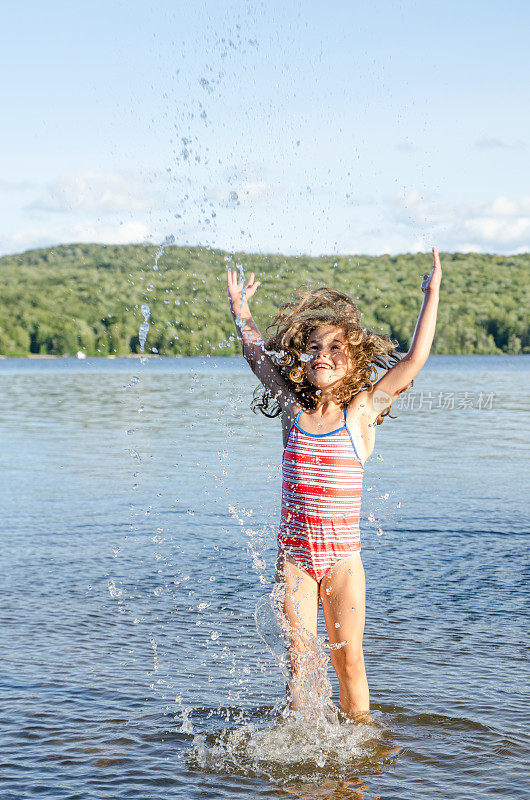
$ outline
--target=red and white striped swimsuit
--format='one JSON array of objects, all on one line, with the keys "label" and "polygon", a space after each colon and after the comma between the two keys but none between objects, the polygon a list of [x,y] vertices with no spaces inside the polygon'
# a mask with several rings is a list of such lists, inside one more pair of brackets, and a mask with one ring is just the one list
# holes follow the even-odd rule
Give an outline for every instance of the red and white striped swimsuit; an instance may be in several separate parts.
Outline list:
[{"label": "red and white striped swimsuit", "polygon": [[301,428],[298,421],[302,412],[299,412],[289,433],[282,461],[283,474],[281,519],[278,536],[278,544],[280,549],[290,554],[306,572],[319,582],[334,563],[361,550],[359,522],[362,490],[363,467],[348,429],[345,412],[343,427],[326,434],[309,434]]}]

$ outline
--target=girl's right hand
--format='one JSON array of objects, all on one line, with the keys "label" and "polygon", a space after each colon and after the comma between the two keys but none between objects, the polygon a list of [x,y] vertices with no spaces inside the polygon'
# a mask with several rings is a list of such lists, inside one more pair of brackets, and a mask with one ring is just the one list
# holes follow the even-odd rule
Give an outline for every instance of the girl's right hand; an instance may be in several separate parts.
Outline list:
[{"label": "girl's right hand", "polygon": [[[238,313],[241,309],[243,298],[243,282],[238,280],[238,273],[234,270],[227,270],[227,276],[228,290],[231,306]],[[256,291],[261,282],[254,280],[254,273],[250,273],[250,276],[245,288],[245,300],[250,300]]]}]

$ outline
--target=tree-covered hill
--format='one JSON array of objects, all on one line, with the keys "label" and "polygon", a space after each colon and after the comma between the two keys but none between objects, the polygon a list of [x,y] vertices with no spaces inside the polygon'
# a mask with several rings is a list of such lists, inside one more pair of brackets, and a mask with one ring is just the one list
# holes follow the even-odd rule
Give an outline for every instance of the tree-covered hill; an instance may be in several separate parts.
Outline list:
[{"label": "tree-covered hill", "polygon": [[[34,250],[0,259],[0,354],[9,356],[35,354],[74,354],[80,350],[89,355],[127,354],[140,351],[138,330],[144,319],[141,306],[148,303],[150,314],[146,351],[169,355],[232,354],[240,352],[228,307],[225,268],[242,264],[247,275],[253,270],[262,282],[252,309],[262,329],[280,303],[295,296],[299,288],[327,285],[353,295],[367,325],[398,339],[402,351],[408,348],[422,300],[421,275],[432,267],[429,255],[319,257],[233,254],[201,248],[167,247],[154,270],[157,247],[143,245],[109,246],[77,244]],[[530,254],[508,256],[442,253],[443,278],[437,330],[433,348],[434,353],[530,353],[530,338],[528,325]]]}]

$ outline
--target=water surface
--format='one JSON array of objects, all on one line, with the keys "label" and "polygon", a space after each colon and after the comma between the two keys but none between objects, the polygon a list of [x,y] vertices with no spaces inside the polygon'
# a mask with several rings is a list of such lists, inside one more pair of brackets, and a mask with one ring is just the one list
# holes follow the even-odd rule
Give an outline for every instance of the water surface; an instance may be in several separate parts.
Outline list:
[{"label": "water surface", "polygon": [[[0,360],[2,504],[1,669],[2,703],[2,798],[224,798],[527,798],[528,618],[527,516],[529,356],[433,356],[415,381],[415,403],[378,428],[375,452],[366,465],[361,528],[367,583],[366,662],[376,727],[347,728],[323,721],[305,725],[282,719],[285,685],[278,663],[282,650],[267,599],[273,586],[276,522],[279,509],[281,445],[279,425],[249,411],[255,380],[241,359],[151,359],[144,366],[134,359]],[[328,674],[338,703],[338,689],[331,668]],[[477,407],[480,391],[486,407]]]}]

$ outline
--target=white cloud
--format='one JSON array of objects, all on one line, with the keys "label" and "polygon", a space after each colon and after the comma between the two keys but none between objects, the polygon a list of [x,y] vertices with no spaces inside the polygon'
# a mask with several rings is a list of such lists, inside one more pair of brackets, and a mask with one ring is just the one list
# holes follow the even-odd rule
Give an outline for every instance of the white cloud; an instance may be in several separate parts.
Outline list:
[{"label": "white cloud", "polygon": [[279,187],[273,185],[262,181],[249,182],[247,181],[240,186],[239,193],[240,201],[242,200],[250,204],[257,201],[266,201],[271,199],[279,193]]},{"label": "white cloud", "polygon": [[420,237],[413,241],[411,248],[410,246],[409,251],[414,253],[418,252],[428,252],[431,248],[430,242],[429,244],[424,237]]},{"label": "white cloud", "polygon": [[367,194],[363,195],[348,192],[344,194],[348,205],[357,206],[370,206],[377,205],[378,201],[376,197],[372,195]]},{"label": "white cloud", "polygon": [[222,207],[233,208],[240,206],[246,207],[259,203],[265,203],[284,191],[280,185],[267,180],[270,170],[265,164],[257,161],[249,161],[238,164],[232,164],[224,173],[224,177],[228,186],[218,186],[210,190],[210,196],[219,203]]},{"label": "white cloud", "polygon": [[119,244],[140,243],[150,239],[150,231],[146,225],[137,221],[131,221],[116,225],[110,224],[99,224],[90,221],[67,226],[25,229],[16,232],[0,239],[0,249],[2,253],[13,253],[39,247],[47,247],[63,243],[76,243],[74,242],[109,244]]},{"label": "white cloud", "polygon": [[[122,243],[161,241],[169,233],[174,234],[179,245],[198,244],[228,249],[254,249],[265,252],[318,253],[346,252],[371,254],[428,251],[433,244],[447,251],[515,253],[530,251],[530,196],[517,197],[500,195],[487,201],[453,203],[412,187],[390,196],[377,198],[368,194],[328,192],[324,201],[312,192],[296,195],[287,187],[263,179],[244,179],[241,170],[237,182],[209,187],[207,201],[186,184],[186,194],[177,193],[170,199],[167,193],[175,188],[173,179],[168,187],[166,174],[143,176],[145,194],[151,202],[148,211],[142,210],[122,223],[114,210],[101,212],[102,204],[125,211],[123,204],[127,198],[126,211],[132,211],[131,197],[126,195],[126,187],[133,188],[140,199],[140,174],[114,176],[117,180],[102,180],[97,186],[109,189],[110,195],[79,195],[88,206],[97,200],[97,212],[38,215],[38,222],[28,223],[28,213],[9,222],[10,230],[0,240],[0,249],[4,253],[71,242]],[[289,215],[278,215],[271,201],[282,193],[287,196]],[[315,221],[310,230],[305,222],[308,218]],[[86,184],[79,180],[72,185],[83,188]],[[85,181],[94,173],[82,173]]]},{"label": "white cloud", "polygon": [[233,164],[225,171],[226,180],[230,183],[260,182],[264,180],[266,176],[270,171],[266,165],[257,161],[249,161],[238,164]]},{"label": "white cloud", "polygon": [[523,197],[513,200],[501,195],[490,202],[451,204],[421,193],[415,190],[406,190],[388,200],[389,213],[394,222],[402,229],[416,230],[420,228],[426,229],[417,238],[417,242],[432,240],[436,240],[443,249],[460,251],[527,252],[530,248],[530,197]]},{"label": "white cloud", "polygon": [[257,203],[266,203],[282,192],[282,188],[277,185],[272,184],[262,181],[246,181],[236,185],[229,189],[219,187],[210,194],[222,207],[234,208],[240,206],[251,206]]},{"label": "white cloud", "polygon": [[504,218],[498,218],[490,216],[483,216],[466,220],[463,224],[464,229],[476,240],[486,243],[491,242],[497,245],[499,242],[503,245],[512,245],[524,241],[530,242],[530,217],[519,217],[508,221]]},{"label": "white cloud", "polygon": [[62,177],[48,184],[45,192],[28,206],[29,210],[63,213],[78,212],[87,213],[132,212],[146,211],[150,206],[139,182],[135,177],[120,174],[109,174],[84,171]]}]

